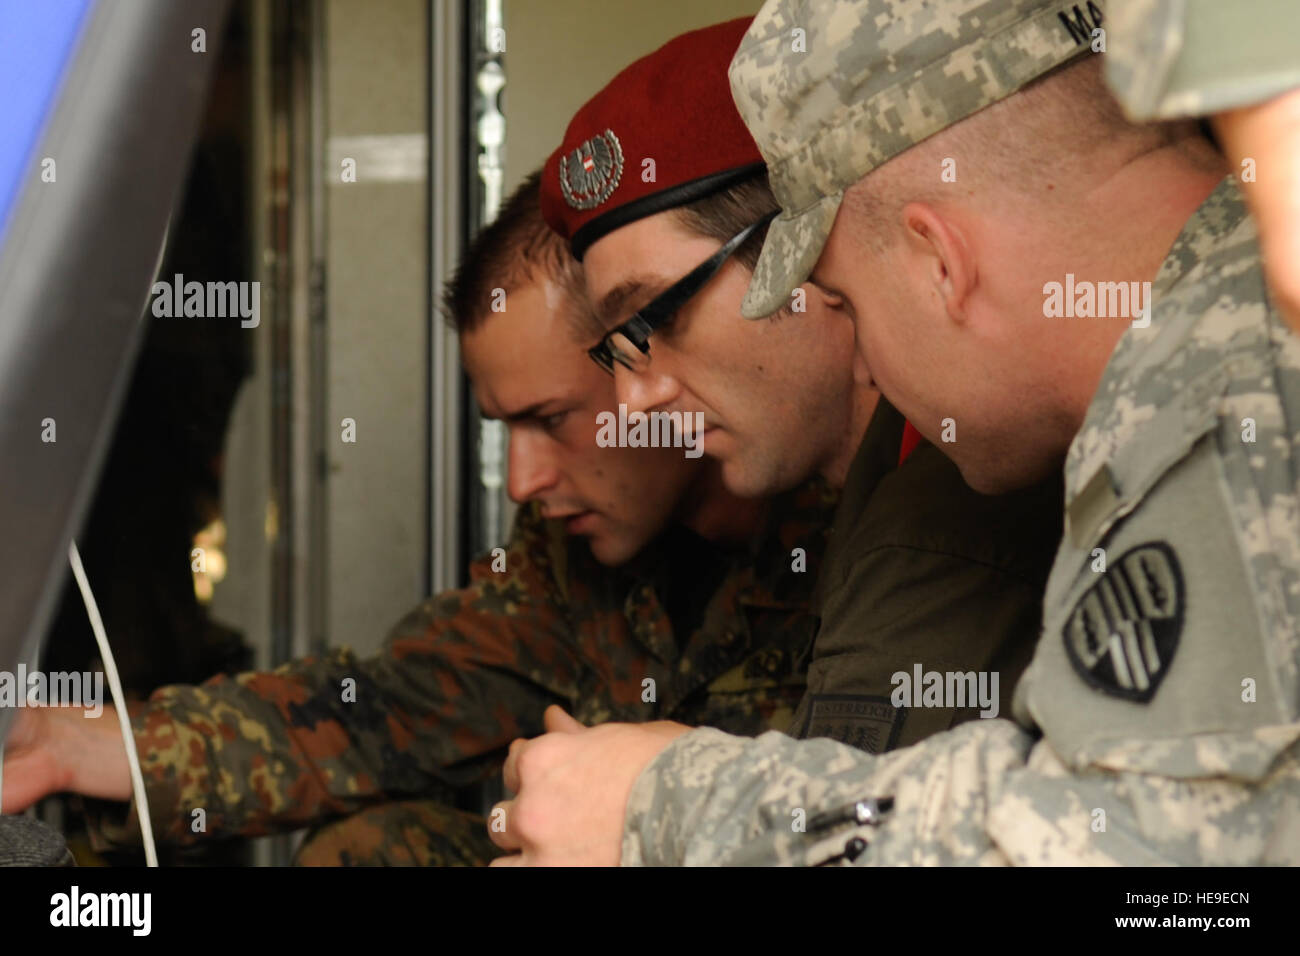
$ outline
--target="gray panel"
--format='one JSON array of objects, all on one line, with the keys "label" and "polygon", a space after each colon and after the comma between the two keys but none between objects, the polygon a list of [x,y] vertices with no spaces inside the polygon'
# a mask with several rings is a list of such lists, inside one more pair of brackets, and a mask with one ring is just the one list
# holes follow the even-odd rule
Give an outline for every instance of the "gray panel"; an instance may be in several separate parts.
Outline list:
[{"label": "gray panel", "polygon": [[[38,154],[57,159],[57,182],[32,184],[21,196],[0,259],[0,524],[6,535],[0,558],[0,668],[11,669],[41,639],[66,570],[68,545],[88,505],[137,350],[150,283],[158,265],[165,227],[187,165],[228,0],[134,0],[128,3],[102,3],[95,9]],[[206,29],[208,53],[191,52],[191,29]],[[57,442],[41,442],[41,421],[55,419]],[[8,716],[0,711],[0,734]]]},{"label": "gray panel", "polygon": [[461,475],[463,444],[461,389],[462,381],[458,337],[444,323],[436,305],[461,255],[466,129],[461,103],[466,65],[462,50],[466,26],[461,0],[433,0],[430,29],[430,94],[429,273],[429,386],[428,390],[429,494],[427,530],[429,549],[427,590],[432,594],[460,585],[463,559],[459,532],[462,513],[471,490],[462,488]]}]

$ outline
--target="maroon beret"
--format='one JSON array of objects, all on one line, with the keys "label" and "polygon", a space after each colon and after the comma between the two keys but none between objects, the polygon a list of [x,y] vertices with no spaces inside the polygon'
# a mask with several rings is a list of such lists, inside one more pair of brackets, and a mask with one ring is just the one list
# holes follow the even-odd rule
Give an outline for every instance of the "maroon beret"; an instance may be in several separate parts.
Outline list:
[{"label": "maroon beret", "polygon": [[597,239],[630,222],[698,199],[752,176],[763,168],[763,160],[732,99],[727,67],[753,17],[746,17],[683,34],[623,70],[575,114],[558,149],[546,160],[541,186],[541,210],[550,227],[569,241],[578,260]]}]

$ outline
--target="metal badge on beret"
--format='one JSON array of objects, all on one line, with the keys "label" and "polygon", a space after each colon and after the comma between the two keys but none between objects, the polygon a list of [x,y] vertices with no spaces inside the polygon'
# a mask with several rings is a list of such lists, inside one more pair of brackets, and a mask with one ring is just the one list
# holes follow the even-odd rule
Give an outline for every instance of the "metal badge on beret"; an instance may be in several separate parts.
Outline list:
[{"label": "metal badge on beret", "polygon": [[1064,642],[1071,664],[1089,685],[1115,696],[1142,703],[1150,702],[1167,673],[1179,643],[1184,616],[1184,587],[1180,565],[1172,549],[1163,542],[1152,542],[1130,549],[1109,567],[1078,601],[1063,627]]},{"label": "metal badge on beret", "polygon": [[624,160],[620,142],[612,130],[607,129],[602,133],[585,141],[559,161],[559,181],[564,198],[574,209],[585,210],[595,208],[610,197],[619,184]]}]

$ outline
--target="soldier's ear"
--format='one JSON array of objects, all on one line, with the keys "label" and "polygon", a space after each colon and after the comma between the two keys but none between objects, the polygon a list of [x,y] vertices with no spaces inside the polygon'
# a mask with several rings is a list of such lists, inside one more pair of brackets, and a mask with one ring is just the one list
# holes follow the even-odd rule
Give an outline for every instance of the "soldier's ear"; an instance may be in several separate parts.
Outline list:
[{"label": "soldier's ear", "polygon": [[922,202],[913,202],[906,205],[901,212],[904,241],[908,255],[920,258],[920,269],[912,274],[923,275],[927,285],[939,294],[948,317],[954,322],[965,323],[969,316],[969,299],[978,281],[976,260],[966,236],[958,223],[929,204]]},{"label": "soldier's ear", "polygon": [[795,305],[792,311],[798,311],[798,299],[802,298],[806,301],[808,309],[817,308],[826,308],[834,310],[841,310],[844,306],[844,297],[819,285],[810,278],[792,292],[792,297],[795,301]]}]

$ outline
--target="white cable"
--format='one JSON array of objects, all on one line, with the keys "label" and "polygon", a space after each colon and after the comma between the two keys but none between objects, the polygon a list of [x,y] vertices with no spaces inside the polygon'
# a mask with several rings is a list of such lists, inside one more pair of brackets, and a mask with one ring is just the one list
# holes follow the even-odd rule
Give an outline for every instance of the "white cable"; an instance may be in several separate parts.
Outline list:
[{"label": "white cable", "polygon": [[132,784],[143,840],[147,866],[158,867],[156,851],[140,764],[118,674],[96,602],[90,589],[75,542],[69,546],[69,558],[74,575],[79,587],[101,655],[118,717],[126,749]]}]

